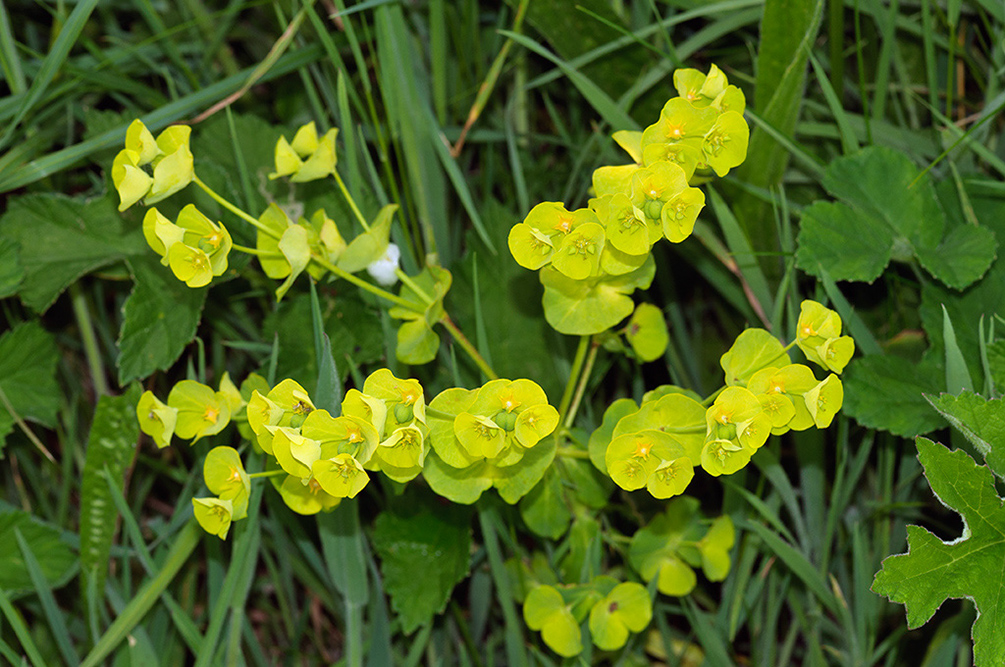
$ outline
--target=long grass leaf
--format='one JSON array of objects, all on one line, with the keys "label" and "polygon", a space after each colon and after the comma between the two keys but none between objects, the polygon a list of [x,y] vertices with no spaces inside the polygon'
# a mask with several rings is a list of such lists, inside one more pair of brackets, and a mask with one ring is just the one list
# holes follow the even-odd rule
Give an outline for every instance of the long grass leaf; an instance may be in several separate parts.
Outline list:
[{"label": "long grass leaf", "polygon": [[31,634],[21,615],[2,588],[0,588],[0,610],[18,639],[28,658],[35,667],[46,667],[46,662],[32,639]]},{"label": "long grass leaf", "polygon": [[67,665],[75,666],[79,664],[79,658],[73,646],[63,613],[58,606],[49,583],[37,559],[19,529],[15,525],[14,532],[17,543],[33,586],[41,604],[44,615],[57,647]]},{"label": "long grass leaf", "polygon": [[97,667],[117,647],[140,622],[162,593],[171,582],[194,550],[203,532],[193,519],[188,521],[179,533],[173,538],[171,548],[166,557],[163,565],[156,575],[146,582],[112,623],[82,662],[80,667]]},{"label": "long grass leaf", "polygon": [[[69,167],[98,151],[114,147],[122,142],[127,124],[24,164],[19,164],[0,172],[0,193],[23,187]],[[240,88],[247,80],[252,70],[248,69],[167,104],[141,117],[143,121],[151,131],[155,131],[171,123],[184,118],[193,112]],[[321,55],[321,47],[311,46],[285,55],[259,80],[266,81],[283,76],[317,60]]]},{"label": "long grass leaf", "polygon": [[749,530],[755,533],[765,542],[766,546],[780,558],[796,576],[800,579],[822,604],[834,613],[839,613],[839,602],[828,586],[823,576],[806,558],[801,552],[760,523],[742,519],[737,523],[741,529]]},{"label": "long grass leaf", "polygon": [[848,155],[858,150],[859,146],[855,133],[848,119],[848,115],[843,108],[837,93],[833,88],[823,68],[816,57],[810,51],[809,60],[833,117],[838,127],[841,139],[843,154]]},{"label": "long grass leaf", "polygon": [[764,314],[773,311],[773,300],[767,280],[758,262],[750,243],[732,211],[715,189],[708,186],[712,207],[720,224],[728,248],[752,297],[752,305],[760,314],[767,325],[771,323]]},{"label": "long grass leaf", "polygon": [[41,65],[37,73],[33,78],[19,109],[17,114],[0,137],[0,148],[9,145],[14,131],[34,107],[57,75],[64,63],[71,49],[98,3],[98,0],[81,0],[70,14]]},{"label": "long grass leaf", "polygon": [[0,66],[12,94],[19,95],[25,92],[27,84],[20,58],[17,52],[17,46],[11,30],[10,18],[5,3],[0,1]]},{"label": "long grass leaf", "polygon": [[598,86],[575,67],[553,53],[531,38],[509,31],[499,31],[502,35],[506,36],[522,46],[554,63],[580,92],[588,102],[612,128],[619,130],[640,130],[639,125]]}]

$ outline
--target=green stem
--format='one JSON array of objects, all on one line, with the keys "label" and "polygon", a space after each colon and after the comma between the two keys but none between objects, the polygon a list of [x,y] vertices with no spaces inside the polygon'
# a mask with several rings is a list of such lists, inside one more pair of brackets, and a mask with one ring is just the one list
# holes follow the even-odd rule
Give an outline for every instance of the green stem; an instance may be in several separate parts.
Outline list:
[{"label": "green stem", "polygon": [[574,447],[558,447],[556,454],[559,456],[576,459],[583,459],[585,460],[590,458],[589,452],[585,450]]},{"label": "green stem", "polygon": [[568,413],[563,424],[567,428],[571,428],[587,385],[594,364],[599,350],[599,341],[594,339],[591,344],[584,368],[582,372]]},{"label": "green stem", "polygon": [[705,399],[701,403],[701,405],[706,407],[712,404],[719,394],[726,389],[725,385],[718,389]]},{"label": "green stem", "polygon": [[264,233],[274,238],[279,238],[274,231],[263,225],[260,221],[227,200],[216,192],[201,180],[198,176],[194,176],[193,181],[209,195],[213,199],[230,212],[248,222]]},{"label": "green stem", "polygon": [[333,171],[333,175],[342,193],[349,205],[355,216],[365,230],[369,232],[370,228],[368,223],[357,206],[353,198],[349,192],[342,178],[337,171]]},{"label": "green stem", "polygon": [[265,251],[237,244],[232,244],[232,249],[236,251],[242,252],[260,257],[280,258],[285,256],[281,252],[271,251]]},{"label": "green stem", "polygon": [[100,396],[110,394],[101,357],[89,310],[87,306],[86,296],[81,289],[79,282],[75,282],[70,287],[73,311],[78,324],[84,348],[85,355],[91,374],[96,393]]},{"label": "green stem", "polygon": [[402,283],[411,289],[424,301],[426,305],[432,305],[435,301],[430,297],[415,283],[413,279],[406,274],[400,268],[396,268],[395,273]]},{"label": "green stem", "polygon": [[263,478],[277,476],[283,474],[287,474],[285,470],[279,469],[280,470],[275,470],[252,473],[247,474],[249,478]]},{"label": "green stem", "polygon": [[575,388],[585,360],[590,338],[589,336],[582,336],[580,340],[573,362],[569,377],[559,405],[560,424],[565,424],[565,417],[572,399]]},{"label": "green stem", "polygon": [[498,376],[482,356],[451,319],[445,311],[439,321],[451,334],[457,342],[489,380],[499,379]]},{"label": "green stem", "polygon": [[415,302],[410,301],[378,287],[340,268],[328,261],[313,254],[311,260],[335,275],[348,281],[367,291],[396,305],[402,306],[413,312],[422,313],[422,309],[417,309]]}]

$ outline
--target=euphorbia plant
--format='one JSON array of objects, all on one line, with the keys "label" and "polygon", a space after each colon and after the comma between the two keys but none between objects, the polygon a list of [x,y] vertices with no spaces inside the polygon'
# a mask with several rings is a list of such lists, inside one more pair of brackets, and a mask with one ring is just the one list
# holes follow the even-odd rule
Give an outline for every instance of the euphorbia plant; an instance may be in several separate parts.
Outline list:
[{"label": "euphorbia plant", "polygon": [[[223,445],[210,450],[203,467],[208,496],[193,499],[195,518],[206,531],[225,540],[232,524],[247,516],[251,484],[268,477],[290,510],[307,515],[327,511],[365,492],[374,475],[384,475],[396,485],[422,483],[450,502],[472,505],[492,488],[507,504],[521,503],[536,486],[552,484],[555,460],[586,460],[625,491],[646,490],[654,499],[671,499],[664,512],[629,535],[611,535],[625,567],[593,575],[569,569],[562,578],[531,571],[524,578],[524,619],[557,654],[572,657],[584,649],[580,625],[587,622],[593,643],[603,651],[617,650],[650,623],[653,597],[636,579],[656,582],[651,590],[674,596],[687,595],[696,585],[695,566],[714,582],[727,576],[736,532],[729,516],[703,519],[697,499],[683,495],[699,468],[712,477],[737,473],[775,434],[829,426],[843,400],[840,374],[855,350],[836,313],[813,300],[801,303],[795,340],[786,344],[764,329],[746,329],[722,356],[723,387],[704,397],[685,387],[663,385],[646,391],[640,402],[619,398],[605,410],[601,426],[588,435],[575,429],[583,393],[602,345],[645,361],[662,357],[669,336],[659,307],[633,301],[635,290],[649,288],[657,269],[652,247],[662,239],[678,245],[690,238],[706,200],[700,184],[741,164],[746,154],[748,135],[742,94],[714,65],[708,75],[681,69],[673,77],[678,96],[669,100],[654,123],[641,131],[614,133],[634,162],[595,170],[592,197],[584,208],[570,210],[561,202],[538,203],[508,234],[509,249],[520,266],[539,272],[545,318],[557,332],[581,337],[564,394],[554,403],[534,379],[502,379],[455,325],[445,303],[453,280],[450,271],[429,261],[411,277],[397,267],[397,249],[389,240],[397,206],[388,204],[370,221],[362,214],[338,172],[335,128],[320,136],[312,122],[275,144],[273,178],[301,182],[332,178],[363,231],[349,240],[346,225],[321,208],[295,220],[275,202],[256,215],[239,208],[199,178],[188,146],[189,132],[168,128],[156,141],[139,120],[132,124],[112,172],[124,209],[141,201],[154,204],[192,182],[255,231],[255,248],[236,244],[225,226],[187,205],[173,222],[151,207],[142,223],[147,242],[178,279],[196,288],[227,272],[230,251],[255,255],[266,277],[283,281],[275,291],[277,301],[294,289],[303,272],[315,281],[345,280],[386,302],[389,316],[399,320],[396,357],[407,365],[432,362],[441,348],[435,326],[443,325],[487,380],[480,387],[450,387],[429,398],[418,379],[398,378],[388,369],[377,369],[339,401],[320,407],[295,377],[271,384],[252,373],[237,386],[224,374],[217,389],[188,379],[176,384],[164,402],[146,391],[136,408],[141,427],[162,448],[175,436],[193,441],[221,434],[231,421],[265,462],[260,472],[247,473],[239,450]],[[797,346],[808,359],[831,373],[822,380],[788,355]],[[575,505],[583,527],[606,502],[604,498]],[[366,268],[378,285],[358,275]],[[398,294],[384,289],[400,281]]]}]

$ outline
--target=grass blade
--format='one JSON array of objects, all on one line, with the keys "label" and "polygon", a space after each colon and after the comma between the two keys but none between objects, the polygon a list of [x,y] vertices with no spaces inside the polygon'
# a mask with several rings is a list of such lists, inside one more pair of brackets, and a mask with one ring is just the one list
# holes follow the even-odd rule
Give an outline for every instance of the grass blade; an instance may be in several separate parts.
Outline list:
[{"label": "grass blade", "polygon": [[30,546],[16,526],[14,533],[27,570],[40,602],[57,647],[67,665],[75,666],[79,664],[79,658],[74,649],[63,615],[56,602],[49,584],[44,573]]}]

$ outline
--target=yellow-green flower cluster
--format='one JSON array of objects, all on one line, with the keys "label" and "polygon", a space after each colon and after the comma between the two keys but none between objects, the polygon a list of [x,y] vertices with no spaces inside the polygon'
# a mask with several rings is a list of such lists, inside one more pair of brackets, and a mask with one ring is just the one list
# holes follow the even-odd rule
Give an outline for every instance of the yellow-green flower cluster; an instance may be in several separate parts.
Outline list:
[{"label": "yellow-green flower cluster", "polygon": [[[168,127],[155,139],[143,123],[136,119],[127,129],[124,149],[119,152],[113,162],[112,173],[113,183],[120,196],[119,211],[123,211],[142,199],[148,205],[162,200],[187,186],[194,178],[193,156],[189,146],[191,127],[180,125]],[[152,175],[143,168],[151,167]]]},{"label": "yellow-green flower cluster", "polygon": [[283,135],[277,143],[275,149],[275,172],[268,175],[270,179],[288,176],[292,182],[306,182],[323,178],[333,174],[337,163],[337,156],[335,142],[338,132],[337,128],[329,129],[319,140],[315,124],[312,120],[298,129],[291,143]]},{"label": "yellow-green flower cluster", "polygon": [[620,487],[629,490],[645,488],[658,499],[681,494],[693,477],[693,467],[701,466],[709,475],[733,474],[748,464],[752,455],[773,435],[812,428],[827,428],[843,404],[843,388],[839,376],[855,350],[852,338],[840,335],[841,321],[837,313],[813,301],[803,301],[798,325],[799,335],[790,347],[798,344],[812,361],[833,372],[820,381],[807,365],[792,363],[781,342],[764,329],[745,329],[721,359],[727,383],[707,409],[687,391],[668,385],[645,395],[639,408],[625,410],[622,404],[608,412],[618,419],[611,430],[597,429],[608,439],[603,460],[608,473]]},{"label": "yellow-green flower cluster", "polygon": [[414,380],[398,380],[385,368],[367,378],[362,391],[354,389],[348,391],[341,405],[341,415],[335,418],[325,409],[316,409],[308,393],[294,380],[286,379],[266,393],[254,391],[248,405],[248,422],[259,446],[274,458],[286,475],[276,486],[290,509],[304,515],[334,508],[343,497],[355,497],[367,484],[370,478],[365,470],[380,470],[397,481],[404,482],[415,477],[421,469],[425,453],[424,399],[421,386]]},{"label": "yellow-green flower cluster", "polygon": [[542,388],[531,380],[523,379],[518,380],[496,379],[475,390],[452,388],[440,393],[431,403],[429,407],[454,419],[437,418],[433,423],[433,446],[438,456],[449,466],[462,469],[484,460],[498,467],[512,466],[520,462],[527,451],[556,428],[559,417],[557,410],[549,404]]},{"label": "yellow-green flower cluster", "polygon": [[713,65],[707,77],[696,70],[677,70],[673,79],[680,96],[667,101],[657,121],[643,131],[619,131],[613,137],[636,160],[633,164],[598,168],[592,176],[595,195],[586,208],[569,211],[559,201],[536,204],[523,221],[512,227],[507,241],[512,255],[522,267],[539,271],[545,290],[544,308],[549,322],[562,333],[597,333],[609,327],[629,304],[610,293],[626,294],[651,282],[651,271],[645,267],[653,246],[661,237],[678,244],[690,236],[706,200],[701,190],[688,184],[697,170],[711,170],[721,176],[744,161],[750,132],[742,114],[745,102],[741,91],[728,83],[724,74]]},{"label": "yellow-green flower cluster", "polygon": [[228,256],[233,244],[230,234],[221,222],[213,222],[190,204],[182,209],[175,224],[154,208],[149,209],[143,220],[143,233],[150,247],[162,257],[162,264],[169,266],[177,278],[193,288],[208,285],[214,276],[222,275],[228,268]]}]

